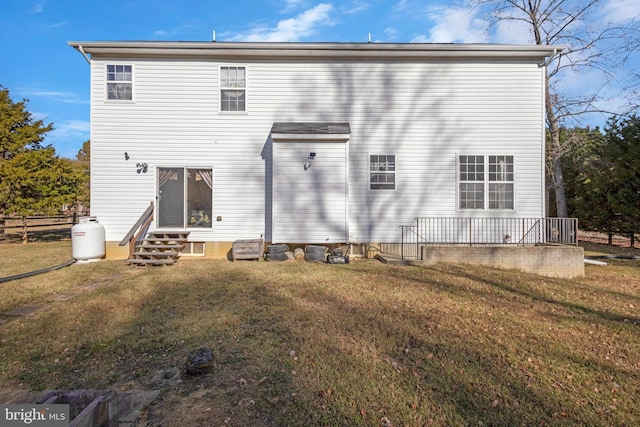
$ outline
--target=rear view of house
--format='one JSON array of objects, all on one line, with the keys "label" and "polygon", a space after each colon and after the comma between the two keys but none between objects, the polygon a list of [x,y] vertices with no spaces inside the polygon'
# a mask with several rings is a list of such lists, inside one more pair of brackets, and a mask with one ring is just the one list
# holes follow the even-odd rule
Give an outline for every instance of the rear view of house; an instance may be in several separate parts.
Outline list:
[{"label": "rear view of house", "polygon": [[[414,224],[417,218],[544,218],[545,61],[557,50],[551,46],[462,45],[446,44],[151,42],[70,42],[91,64],[91,210],[106,230],[107,258],[127,258],[126,248],[118,245],[148,206],[153,205],[150,229],[166,233],[188,233],[189,245],[185,251],[212,257],[226,257],[234,241],[246,239],[292,244],[351,244],[356,253],[369,245],[400,243],[402,235],[401,225]],[[514,231],[507,230],[494,237],[501,242]]]}]

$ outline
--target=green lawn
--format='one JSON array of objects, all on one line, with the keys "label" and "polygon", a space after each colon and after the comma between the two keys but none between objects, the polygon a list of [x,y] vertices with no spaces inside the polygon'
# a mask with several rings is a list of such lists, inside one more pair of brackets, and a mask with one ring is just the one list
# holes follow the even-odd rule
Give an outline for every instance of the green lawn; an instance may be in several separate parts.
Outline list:
[{"label": "green lawn", "polygon": [[[172,267],[134,268],[116,260],[76,265],[39,276],[1,284],[0,314],[26,304],[48,301],[61,294],[76,294],[75,298],[47,303],[44,310],[31,317],[0,316],[0,389],[163,389],[160,399],[146,410],[145,420],[154,425],[304,426],[539,425],[640,425],[637,397],[640,391],[640,261],[611,261],[607,267],[586,266],[586,278],[563,280],[486,268],[444,265],[431,268],[391,266],[368,260],[353,261],[350,265],[182,260]],[[18,262],[36,270],[71,258],[69,241],[22,245],[0,245],[0,276],[19,273]],[[200,377],[176,376],[190,352],[200,347],[212,348],[215,362],[209,374]]]}]

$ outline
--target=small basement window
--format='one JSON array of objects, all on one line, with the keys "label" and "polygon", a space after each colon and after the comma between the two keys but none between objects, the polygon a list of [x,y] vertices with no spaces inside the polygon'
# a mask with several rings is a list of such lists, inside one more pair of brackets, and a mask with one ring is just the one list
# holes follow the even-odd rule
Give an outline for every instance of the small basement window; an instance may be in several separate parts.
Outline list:
[{"label": "small basement window", "polygon": [[205,256],[205,246],[206,248],[205,242],[186,242],[182,251],[181,250],[181,255],[186,256]]}]

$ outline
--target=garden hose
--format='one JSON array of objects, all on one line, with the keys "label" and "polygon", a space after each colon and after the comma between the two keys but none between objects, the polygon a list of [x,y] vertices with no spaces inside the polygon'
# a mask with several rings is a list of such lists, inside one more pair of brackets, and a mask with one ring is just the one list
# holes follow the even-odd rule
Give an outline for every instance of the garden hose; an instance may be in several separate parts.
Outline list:
[{"label": "garden hose", "polygon": [[59,265],[47,268],[25,273],[15,275],[2,278],[0,278],[0,283],[3,283],[11,281],[29,277],[48,272],[57,270],[71,265],[77,261],[75,259],[71,259],[71,260]]}]

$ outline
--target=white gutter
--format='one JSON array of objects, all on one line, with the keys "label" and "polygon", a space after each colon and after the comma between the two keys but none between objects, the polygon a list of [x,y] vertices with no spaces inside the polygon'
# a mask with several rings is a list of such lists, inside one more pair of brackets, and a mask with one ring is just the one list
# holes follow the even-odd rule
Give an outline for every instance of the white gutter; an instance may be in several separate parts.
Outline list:
[{"label": "white gutter", "polygon": [[515,45],[467,44],[418,44],[406,43],[402,44],[368,43],[272,43],[238,42],[102,42],[67,42],[79,51],[81,47],[94,56],[141,57],[145,56],[182,57],[195,57],[204,56],[222,58],[295,58],[306,59],[311,57],[322,58],[367,59],[415,59],[420,60],[428,58],[480,58],[539,59],[541,63],[548,57],[563,49],[558,46],[535,45],[531,46]]},{"label": "white gutter", "polygon": [[88,64],[91,64],[91,61],[87,54],[85,52],[82,45],[78,45],[78,49],[79,51],[84,57]]},{"label": "white gutter", "polygon": [[553,48],[553,52],[543,64],[544,67],[547,67],[555,58],[555,57],[559,52],[558,48]]}]

